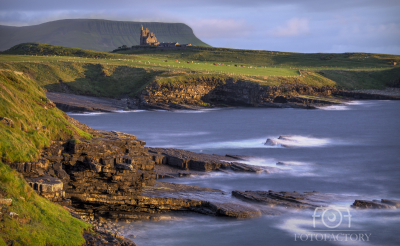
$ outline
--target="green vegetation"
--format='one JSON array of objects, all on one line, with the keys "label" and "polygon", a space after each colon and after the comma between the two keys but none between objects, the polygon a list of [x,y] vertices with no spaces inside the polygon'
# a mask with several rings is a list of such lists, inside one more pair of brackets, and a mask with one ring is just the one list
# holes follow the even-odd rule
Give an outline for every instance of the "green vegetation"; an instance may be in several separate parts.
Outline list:
[{"label": "green vegetation", "polygon": [[225,79],[244,80],[267,85],[278,85],[284,83],[304,84],[316,86],[334,86],[346,89],[380,89],[397,82],[400,78],[398,66],[390,65],[395,61],[400,62],[400,56],[394,55],[355,53],[333,54],[307,54],[265,51],[258,51],[212,48],[190,48],[182,50],[130,50],[119,53],[107,53],[35,43],[27,43],[18,45],[0,55],[0,69],[7,69],[24,72],[44,88],[51,91],[69,92],[79,94],[117,98],[128,95],[133,97],[152,81],[178,83],[187,82],[199,77],[220,77]]},{"label": "green vegetation", "polygon": [[[86,242],[82,236],[83,231],[89,229],[90,225],[74,218],[65,209],[60,206],[55,204],[40,196],[28,186],[21,174],[13,170],[7,165],[3,164],[0,160],[0,197],[12,199],[12,206],[3,207],[2,211],[3,215],[0,224],[0,245],[81,245]],[[11,211],[18,214],[18,218],[12,218],[8,215]]]},{"label": "green vegetation", "polygon": [[[2,69],[0,73],[0,116],[5,117],[0,124],[0,152],[1,156],[0,167],[0,198],[12,198],[12,206],[3,206],[0,222],[0,242],[15,245],[80,245],[84,243],[82,232],[91,226],[74,218],[60,206],[52,203],[41,197],[27,185],[22,176],[8,167],[4,162],[14,162],[33,161],[37,160],[40,150],[45,146],[50,144],[51,140],[55,140],[75,138],[91,138],[91,135],[78,129],[67,121],[65,113],[57,109],[46,97],[42,89],[27,75],[10,70]],[[18,218],[9,217],[10,212],[18,213]]]},{"label": "green vegetation", "polygon": [[47,60],[43,62],[24,62],[0,63],[0,69],[5,69],[23,72],[33,78],[37,84],[50,91],[61,91],[85,95],[109,97],[118,97],[126,94],[133,96],[147,85],[148,81],[152,79],[158,71],[128,66],[108,65],[106,64],[65,61],[56,62]]},{"label": "green vegetation", "polygon": [[236,64],[240,65],[267,66],[271,68],[321,69],[365,69],[370,70],[391,68],[391,61],[400,62],[400,55],[375,54],[369,53],[346,53],[338,54],[316,53],[295,53],[271,51],[244,50],[221,48],[202,48],[190,48],[183,50],[176,51],[172,50],[129,50],[117,52],[123,54],[127,54],[146,55],[166,60],[176,60],[225,63],[225,65]]},{"label": "green vegetation", "polygon": [[337,82],[337,85],[347,88],[358,89],[383,89],[388,86],[393,86],[400,81],[400,67],[387,70],[367,71],[357,71],[335,70],[323,70],[319,73],[323,75],[323,76]]},{"label": "green vegetation", "polygon": [[49,101],[41,88],[32,80],[23,74],[9,70],[2,70],[0,73],[0,116],[5,117],[12,120],[14,126],[10,127],[0,123],[0,146],[1,158],[5,161],[13,162],[18,161],[31,161],[37,159],[40,150],[52,140],[65,140],[77,136],[89,138],[91,136],[69,123],[65,117],[65,113],[59,110]]},{"label": "green vegetation", "polygon": [[24,43],[22,44],[16,45],[5,51],[1,54],[25,55],[56,56],[69,56],[91,58],[111,58],[120,57],[122,56],[117,56],[111,53],[106,52],[102,52],[84,49],[75,48],[71,48],[54,45],[49,45],[41,43]]},{"label": "green vegetation", "polygon": [[155,34],[159,42],[176,42],[201,46],[209,46],[195,36],[191,28],[183,23],[168,23],[146,22],[115,21],[88,19],[71,19],[69,20],[61,20],[49,22],[37,25],[20,27],[4,26],[0,26],[0,50],[5,50],[17,44],[33,41],[68,47],[74,47],[99,51],[111,51],[122,45],[132,46],[139,45],[140,31],[141,24]]}]

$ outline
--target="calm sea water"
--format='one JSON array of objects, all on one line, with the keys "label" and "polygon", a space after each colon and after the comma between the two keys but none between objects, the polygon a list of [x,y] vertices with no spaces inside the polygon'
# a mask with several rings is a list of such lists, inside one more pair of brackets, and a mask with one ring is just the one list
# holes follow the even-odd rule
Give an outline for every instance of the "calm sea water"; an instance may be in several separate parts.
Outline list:
[{"label": "calm sea water", "polygon": [[[211,173],[205,176],[170,180],[167,181],[220,189],[229,193],[233,190],[315,191],[337,194],[339,198],[331,202],[337,205],[349,207],[355,199],[400,199],[400,101],[355,101],[345,105],[329,107],[317,110],[233,108],[197,111],[139,111],[119,113],[84,114],[69,114],[74,118],[96,129],[121,131],[133,134],[147,142],[147,146],[156,147],[171,147],[212,154],[231,154],[251,156],[247,163],[255,165],[270,166],[273,171],[268,174],[233,174]],[[135,242],[139,245],[303,245],[309,244],[328,245],[400,245],[400,210],[341,211],[342,215],[351,213],[351,223],[348,227],[348,217],[343,217],[342,225],[330,231],[321,221],[316,221],[317,227],[313,223],[313,211],[293,211],[280,216],[263,216],[257,219],[239,220],[192,214],[188,214],[171,221],[133,223],[134,230],[124,231],[125,235],[136,235]],[[275,139],[280,136],[288,136],[293,140],[285,142],[289,147],[263,145],[267,138]],[[275,166],[278,161],[288,162],[293,165],[283,167]]]}]

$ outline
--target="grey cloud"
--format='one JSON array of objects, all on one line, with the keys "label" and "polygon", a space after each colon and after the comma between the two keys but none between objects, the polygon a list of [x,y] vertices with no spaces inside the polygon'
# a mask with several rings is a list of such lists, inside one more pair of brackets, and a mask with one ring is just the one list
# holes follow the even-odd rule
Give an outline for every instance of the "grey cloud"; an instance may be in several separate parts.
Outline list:
[{"label": "grey cloud", "polygon": [[90,0],[86,1],[78,0],[63,1],[45,0],[32,1],[28,0],[0,0],[0,25],[31,25],[59,19],[84,18],[135,21],[183,22],[191,26],[198,37],[213,46],[224,46],[234,48],[275,50],[302,52],[333,52],[356,51],[400,54],[400,32],[398,23],[400,23],[400,0],[338,0],[334,1],[310,0],[228,0],[205,0],[201,1],[163,0],[134,1],[130,0]]},{"label": "grey cloud", "polygon": [[295,5],[307,9],[322,11],[329,11],[352,8],[375,7],[400,7],[400,2],[397,0],[382,0],[378,1],[374,0],[338,0],[334,1],[310,0],[304,0],[300,1],[296,0],[250,0],[246,1],[240,0],[210,0],[196,1],[174,0],[150,0],[141,2],[137,1],[123,0],[116,0],[112,1],[106,0],[89,0],[85,1],[79,0],[62,1],[46,0],[35,1],[27,0],[8,0],[6,1],[2,1],[0,6],[3,11],[22,10],[20,11],[73,9],[78,10],[87,9],[111,9],[134,8],[146,6],[150,9],[156,8],[159,6],[177,8],[186,8],[190,7],[203,8],[207,8],[211,6],[221,7],[242,8],[253,8],[263,6],[265,7],[277,5]]}]

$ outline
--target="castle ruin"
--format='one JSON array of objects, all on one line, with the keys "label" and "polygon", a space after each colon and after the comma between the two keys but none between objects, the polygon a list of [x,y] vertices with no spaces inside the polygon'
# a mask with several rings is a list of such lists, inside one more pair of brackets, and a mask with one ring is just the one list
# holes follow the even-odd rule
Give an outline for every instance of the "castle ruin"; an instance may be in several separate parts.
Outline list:
[{"label": "castle ruin", "polygon": [[151,33],[147,27],[144,31],[142,24],[141,28],[140,39],[140,45],[153,45],[158,46],[159,44],[159,42],[157,42],[157,38],[155,37],[154,33]]},{"label": "castle ruin", "polygon": [[115,52],[120,50],[137,49],[168,49],[170,50],[185,49],[192,46],[191,44],[180,44],[177,42],[163,42],[161,43],[157,41],[157,39],[154,34],[149,31],[148,28],[144,29],[142,24],[141,26],[140,35],[140,42],[139,46],[135,46],[129,47],[127,45],[123,45],[112,51]]}]

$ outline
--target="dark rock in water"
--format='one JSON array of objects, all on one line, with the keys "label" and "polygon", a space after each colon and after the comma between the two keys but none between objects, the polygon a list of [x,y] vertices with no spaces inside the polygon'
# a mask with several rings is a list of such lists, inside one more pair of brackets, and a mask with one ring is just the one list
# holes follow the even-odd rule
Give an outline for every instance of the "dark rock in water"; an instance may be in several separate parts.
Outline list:
[{"label": "dark rock in water", "polygon": [[235,171],[247,172],[251,172],[260,173],[264,171],[269,172],[261,167],[250,165],[245,164],[236,162],[232,162],[230,165],[230,168]]},{"label": "dark rock in water", "polygon": [[239,204],[225,203],[210,203],[209,205],[212,210],[216,212],[217,215],[221,215],[230,217],[239,218],[250,218],[257,217],[261,216],[261,211],[257,209],[252,207]]},{"label": "dark rock in water", "polygon": [[[184,150],[175,149],[159,148],[148,148],[150,154],[156,162],[167,165],[177,169],[188,171],[199,171],[204,172],[227,170],[237,171],[244,172],[255,172],[257,173],[265,171],[268,172],[266,168],[235,162],[233,162],[240,158],[240,159],[244,158],[243,156],[227,155],[225,156],[204,154],[200,153],[196,153]],[[160,173],[156,173],[160,175],[170,175],[175,176],[171,173]],[[175,174],[180,171],[174,171]],[[157,167],[158,170],[163,168]]]},{"label": "dark rock in water", "polygon": [[380,201],[375,201],[359,200],[355,200],[355,201],[352,206],[353,208],[360,209],[394,209],[397,207],[395,206],[394,206],[379,202]]},{"label": "dark rock in water", "polygon": [[290,145],[288,144],[284,144],[286,143],[281,141],[287,141],[296,142],[289,136],[280,136],[276,139],[272,139],[268,138],[266,142],[263,144],[266,145],[275,146],[280,145],[284,147],[290,147]]},{"label": "dark rock in water", "polygon": [[283,162],[277,162],[276,165],[280,165],[284,166],[287,165],[291,165],[289,163]]},{"label": "dark rock in water", "polygon": [[276,146],[281,144],[278,142],[278,141],[274,139],[270,139],[268,138],[264,144],[265,145]]},{"label": "dark rock in water", "polygon": [[245,160],[251,157],[248,156],[236,155],[229,154],[226,154],[225,156],[231,158],[239,160]]},{"label": "dark rock in water", "polygon": [[400,208],[400,200],[393,200],[385,199],[381,199],[381,201],[382,203],[394,206],[397,208]]},{"label": "dark rock in water", "polygon": [[312,197],[318,192],[307,192],[303,193],[293,192],[276,192],[271,190],[269,191],[241,191],[235,190],[237,191],[232,191],[232,195],[236,197],[251,201],[263,203],[272,206],[280,206],[293,208],[304,209],[308,208],[313,209],[322,206],[326,206],[326,204],[321,203],[320,199],[316,197]]}]

